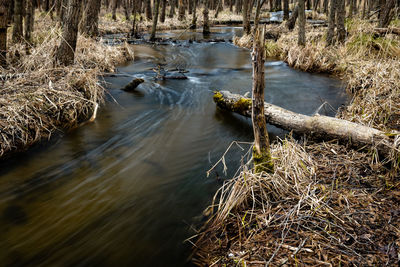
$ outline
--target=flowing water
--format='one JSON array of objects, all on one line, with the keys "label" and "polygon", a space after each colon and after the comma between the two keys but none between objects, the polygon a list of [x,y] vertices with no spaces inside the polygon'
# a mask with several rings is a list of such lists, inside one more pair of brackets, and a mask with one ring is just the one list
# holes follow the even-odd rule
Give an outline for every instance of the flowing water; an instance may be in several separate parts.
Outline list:
[{"label": "flowing water", "polygon": [[[72,131],[44,146],[38,146],[0,163],[0,266],[180,266],[185,265],[190,254],[190,244],[182,242],[195,233],[190,225],[198,225],[202,220],[202,212],[211,201],[213,195],[224,179],[234,174],[249,146],[243,145],[244,151],[235,146],[227,155],[228,174],[224,175],[220,166],[207,179],[206,172],[221,156],[233,140],[252,141],[252,130],[250,120],[217,109],[212,101],[213,90],[228,90],[243,94],[251,89],[251,61],[249,51],[236,47],[229,43],[202,43],[182,41],[168,45],[135,45],[136,61],[118,69],[123,75],[106,79],[109,94],[107,103],[101,109],[95,122]],[[266,100],[294,111],[311,115],[325,100],[335,109],[346,101],[341,82],[325,76],[308,74],[291,69],[281,61],[270,60],[266,64]],[[152,69],[161,63],[166,68],[186,68],[188,80],[175,80],[155,81]],[[240,28],[214,28],[210,38],[224,38],[231,39],[233,34],[240,34]],[[134,76],[146,79],[133,94],[119,90],[130,81]],[[199,33],[174,31],[161,36],[183,39],[201,38]],[[271,137],[284,134],[282,130],[269,126]],[[335,114],[332,110],[326,109],[327,114]]]}]

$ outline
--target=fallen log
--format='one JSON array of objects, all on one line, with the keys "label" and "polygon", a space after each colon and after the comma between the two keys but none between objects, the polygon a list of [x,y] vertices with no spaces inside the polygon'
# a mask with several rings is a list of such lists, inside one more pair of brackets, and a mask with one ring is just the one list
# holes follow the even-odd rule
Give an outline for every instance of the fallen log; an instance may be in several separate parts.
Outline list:
[{"label": "fallen log", "polygon": [[[338,140],[343,143],[349,144],[355,147],[373,146],[383,155],[387,157],[393,152],[397,150],[394,140],[400,133],[392,133],[388,134],[379,130],[337,118],[325,116],[317,114],[310,116],[296,113],[272,104],[265,102],[264,107],[265,116],[267,123],[271,124],[278,127],[295,133],[301,135],[306,135],[312,138],[322,140]],[[231,111],[247,117],[251,117],[251,110],[252,100],[241,95],[232,93],[228,91],[215,92],[213,99],[219,108]]]}]

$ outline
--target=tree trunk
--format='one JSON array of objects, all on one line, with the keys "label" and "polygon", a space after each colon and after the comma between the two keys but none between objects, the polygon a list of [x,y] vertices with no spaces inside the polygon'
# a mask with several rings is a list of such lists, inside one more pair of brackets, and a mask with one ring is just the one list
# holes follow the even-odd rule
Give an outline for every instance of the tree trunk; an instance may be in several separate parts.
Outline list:
[{"label": "tree trunk", "polygon": [[326,42],[327,42],[327,46],[333,45],[334,43],[334,35],[336,19],[336,0],[331,0],[330,3],[330,8],[328,22],[328,28]]},{"label": "tree trunk", "polygon": [[257,0],[256,12],[254,20],[254,34],[258,29],[260,14],[260,13],[262,6],[261,6],[264,2],[264,1],[261,3],[262,0]]},{"label": "tree trunk", "polygon": [[14,43],[21,42],[23,39],[23,19],[24,11],[23,13],[24,5],[23,0],[14,0],[14,23],[12,39]]},{"label": "tree trunk", "polygon": [[177,0],[171,0],[170,3],[170,9],[169,18],[173,18],[173,17],[175,14],[175,1]]},{"label": "tree trunk", "polygon": [[161,0],[161,6],[160,22],[163,23],[165,22],[166,10],[166,0]]},{"label": "tree trunk", "polygon": [[286,24],[287,27],[290,31],[294,29],[295,25],[299,12],[299,5],[297,4],[293,12],[292,13],[291,17],[289,19],[286,23]]},{"label": "tree trunk", "polygon": [[328,6],[329,0],[322,0],[324,1],[323,4],[323,10],[325,14],[328,14]]},{"label": "tree trunk", "polygon": [[257,28],[254,38],[252,56],[253,78],[252,95],[252,111],[251,115],[253,127],[254,141],[253,158],[256,172],[260,172],[264,171],[269,172],[273,172],[273,165],[271,161],[270,146],[264,112],[264,100],[265,78],[264,64],[265,62],[265,28],[261,30]]},{"label": "tree trunk", "polygon": [[99,15],[101,7],[101,0],[88,0],[84,12],[80,25],[80,29],[81,33],[85,34],[91,37],[96,37],[99,33],[98,29]]},{"label": "tree trunk", "polygon": [[344,43],[346,37],[345,20],[346,13],[345,10],[345,0],[336,0],[338,1],[337,5],[338,4],[336,12],[337,28],[337,30],[338,42],[343,43]]},{"label": "tree trunk", "polygon": [[156,30],[157,26],[158,16],[159,10],[160,0],[154,0],[153,15],[152,28],[151,32],[150,41],[154,41],[155,39]]},{"label": "tree trunk", "polygon": [[179,3],[178,18],[179,21],[183,21],[185,18],[185,7],[184,0],[178,0]]},{"label": "tree trunk", "polygon": [[248,19],[248,14],[249,0],[244,0],[243,3],[243,26],[244,34],[250,34],[250,23]]},{"label": "tree trunk", "polygon": [[396,2],[395,0],[387,0],[385,5],[380,7],[383,9],[379,20],[379,26],[380,28],[384,28],[388,26],[390,23],[394,15],[394,9]]},{"label": "tree trunk", "polygon": [[[384,155],[389,155],[394,145],[392,139],[383,132],[376,129],[365,126],[348,121],[316,114],[317,115],[310,116],[299,114],[269,103],[264,103],[264,112],[267,123],[300,135],[306,135],[312,138],[328,141],[331,140],[338,140],[343,143],[349,144],[358,148],[368,146],[376,147],[377,150]],[[231,111],[247,117],[251,117],[251,100],[240,95],[231,93],[227,91],[221,91],[214,94],[214,100],[219,108]]]},{"label": "tree trunk", "polygon": [[196,29],[197,25],[196,27],[197,21],[197,14],[196,16],[197,2],[199,0],[193,0],[193,5],[192,20],[191,24],[190,29]]},{"label": "tree trunk", "polygon": [[205,1],[204,5],[203,14],[203,34],[207,35],[208,34],[210,33],[209,19],[208,2],[209,1]]},{"label": "tree trunk", "polygon": [[56,52],[56,61],[63,65],[70,65],[74,63],[74,55],[75,53],[78,34],[78,27],[79,21],[81,14],[81,9],[82,5],[80,0],[69,0],[68,3],[67,11],[63,25],[64,25],[63,30],[62,39],[61,43]]},{"label": "tree trunk", "polygon": [[298,45],[304,46],[306,41],[305,34],[305,19],[306,21],[305,14],[305,0],[300,0],[298,1],[299,9],[299,22],[298,41]]},{"label": "tree trunk", "polygon": [[289,0],[283,0],[283,20],[288,20],[289,18]]},{"label": "tree trunk", "polygon": [[151,0],[143,0],[145,1],[146,15],[147,20],[151,20],[152,18]]},{"label": "tree trunk", "polygon": [[34,16],[35,10],[33,0],[26,0],[26,5],[25,22],[24,27],[25,25],[25,37],[26,41],[31,42],[31,35],[33,30],[34,24]]},{"label": "tree trunk", "polygon": [[11,4],[9,0],[0,0],[0,66],[2,67],[6,67],[7,65],[7,30],[9,19],[9,15],[8,13],[10,9]]},{"label": "tree trunk", "polygon": [[112,18],[115,22],[117,18],[116,16],[117,4],[117,0],[112,0]]}]

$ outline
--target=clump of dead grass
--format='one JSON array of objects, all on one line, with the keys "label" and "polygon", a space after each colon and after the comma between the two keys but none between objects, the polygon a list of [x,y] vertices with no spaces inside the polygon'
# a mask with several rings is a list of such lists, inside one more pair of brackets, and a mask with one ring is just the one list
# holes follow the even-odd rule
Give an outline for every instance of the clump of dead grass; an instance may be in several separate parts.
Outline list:
[{"label": "clump of dead grass", "polygon": [[396,264],[400,233],[396,229],[399,225],[400,214],[394,211],[399,208],[399,181],[386,180],[381,173],[386,171],[383,166],[372,163],[367,155],[330,143],[302,145],[292,140],[286,140],[281,143],[275,143],[272,148],[275,170],[273,174],[255,174],[247,165],[243,166],[240,175],[226,182],[218,192],[211,208],[217,211],[205,225],[204,230],[197,238],[194,262],[200,266],[208,265],[229,266],[237,265],[250,266],[288,266],[303,265],[318,266],[326,265],[335,266]]},{"label": "clump of dead grass", "polygon": [[125,61],[133,59],[133,52],[128,45],[116,46],[107,46],[92,39],[81,36],[79,37],[75,56],[76,60],[74,65],[68,67],[56,65],[54,61],[54,55],[60,41],[59,28],[53,28],[41,41],[41,43],[33,46],[13,45],[10,49],[8,70],[1,69],[2,74],[0,96],[0,156],[15,151],[25,148],[43,139],[49,138],[59,130],[71,128],[89,119],[94,119],[99,105],[103,101],[104,89],[99,82],[100,75],[104,72],[114,71],[116,65]]}]

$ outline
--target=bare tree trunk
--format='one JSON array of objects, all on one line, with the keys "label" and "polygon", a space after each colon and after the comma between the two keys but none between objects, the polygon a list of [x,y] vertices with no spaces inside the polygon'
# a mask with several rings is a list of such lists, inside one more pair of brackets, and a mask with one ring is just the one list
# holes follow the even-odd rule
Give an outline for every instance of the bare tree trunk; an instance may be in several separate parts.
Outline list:
[{"label": "bare tree trunk", "polygon": [[283,0],[283,20],[288,20],[289,18],[289,0]]},{"label": "bare tree trunk", "polygon": [[244,0],[243,3],[243,26],[244,34],[250,34],[250,23],[248,19],[248,16],[249,0]]},{"label": "bare tree trunk", "polygon": [[6,67],[7,65],[7,30],[9,19],[9,15],[8,13],[10,9],[11,5],[10,1],[8,0],[0,0],[0,66],[2,67]]},{"label": "bare tree trunk", "polygon": [[381,15],[379,21],[379,27],[382,28],[386,28],[390,23],[394,15],[394,8],[396,3],[395,0],[387,0],[385,6],[381,6],[382,10]]},{"label": "bare tree trunk", "polygon": [[208,2],[207,0],[206,0],[204,4],[203,15],[203,34],[207,35],[208,34],[210,33],[209,19]]},{"label": "bare tree trunk", "polygon": [[80,23],[80,29],[81,33],[87,34],[88,36],[93,37],[97,36],[99,33],[98,29],[99,15],[101,7],[101,0],[88,0],[87,4],[86,5],[82,19]]},{"label": "bare tree trunk", "polygon": [[170,9],[169,18],[173,18],[173,17],[175,14],[175,4],[176,6],[175,1],[177,0],[171,0],[170,3]]},{"label": "bare tree trunk", "polygon": [[33,0],[26,0],[26,5],[25,24],[25,39],[29,42],[31,42],[31,35],[33,30],[34,24],[34,16],[35,10]]},{"label": "bare tree trunk", "polygon": [[219,14],[219,12],[223,10],[222,1],[223,0],[218,0],[218,2],[216,12],[214,17],[217,18]]},{"label": "bare tree trunk", "polygon": [[328,23],[328,28],[326,42],[327,42],[327,46],[333,45],[334,43],[334,35],[336,19],[336,8],[337,10],[336,4],[336,0],[331,0],[330,3],[330,7]]},{"label": "bare tree trunk", "polygon": [[306,20],[305,15],[305,0],[300,0],[298,1],[299,9],[299,22],[298,41],[298,45],[304,46],[306,41],[305,34],[305,24]]},{"label": "bare tree trunk", "polygon": [[14,43],[21,42],[23,39],[23,17],[24,13],[23,11],[24,9],[23,0],[14,0],[14,23],[12,39]]},{"label": "bare tree trunk", "polygon": [[116,15],[117,5],[117,0],[112,0],[112,19],[115,20],[117,19]]},{"label": "bare tree trunk", "polygon": [[192,20],[191,24],[190,29],[196,29],[197,25],[196,27],[197,21],[197,14],[196,16],[197,2],[199,0],[193,0],[193,5]]},{"label": "bare tree trunk", "polygon": [[329,0],[322,0],[324,1],[323,4],[323,10],[325,14],[328,14],[328,8]]},{"label": "bare tree trunk", "polygon": [[291,31],[292,30],[294,29],[295,25],[299,12],[299,5],[297,4],[289,19],[286,23],[287,28]]},{"label": "bare tree trunk", "polygon": [[166,0],[161,0],[161,11],[160,18],[160,22],[163,23],[165,22],[166,10]]},{"label": "bare tree trunk", "polygon": [[181,21],[185,19],[185,7],[184,0],[178,0],[179,4],[178,16],[178,20]]},{"label": "bare tree trunk", "polygon": [[69,0],[68,3],[67,11],[63,25],[64,25],[63,30],[62,39],[61,43],[56,52],[56,61],[63,65],[70,65],[74,63],[74,57],[75,53],[78,34],[78,26],[81,14],[81,9],[82,5],[80,0]]},{"label": "bare tree trunk", "polygon": [[159,10],[160,0],[154,0],[153,15],[152,31],[151,32],[150,41],[154,41],[155,40],[156,28],[157,28],[158,16]]},{"label": "bare tree trunk", "polygon": [[253,95],[252,100],[252,119],[254,138],[253,158],[256,172],[260,172],[264,171],[269,172],[273,172],[273,164],[271,160],[270,146],[264,111],[264,100],[265,78],[264,64],[265,62],[265,28],[261,30],[257,28],[254,38],[252,55],[253,77],[253,82],[252,91]]},{"label": "bare tree trunk", "polygon": [[346,13],[345,10],[345,0],[336,0],[338,1],[337,5],[338,4],[336,13],[337,27],[337,32],[338,40],[340,43],[344,43],[346,37],[345,20]]},{"label": "bare tree trunk", "polygon": [[151,0],[143,0],[145,1],[146,15],[147,20],[151,20],[152,18]]},{"label": "bare tree trunk", "polygon": [[265,2],[261,0],[257,0],[256,11],[256,12],[254,20],[254,34],[258,29],[260,13],[262,6],[262,4]]}]

